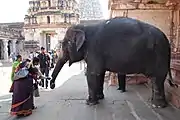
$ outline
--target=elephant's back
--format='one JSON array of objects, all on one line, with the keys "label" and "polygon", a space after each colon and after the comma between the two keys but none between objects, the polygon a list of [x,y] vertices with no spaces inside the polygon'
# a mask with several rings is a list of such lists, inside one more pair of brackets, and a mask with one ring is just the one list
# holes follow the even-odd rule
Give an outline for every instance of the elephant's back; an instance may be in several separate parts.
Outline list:
[{"label": "elephant's back", "polygon": [[[153,53],[149,50],[153,48],[148,48],[148,40],[150,40],[152,36],[151,35],[147,36],[146,36],[148,32],[143,29],[147,30],[151,28],[151,26],[149,26],[144,23],[141,24],[141,22],[132,19],[124,18],[117,18],[115,19],[111,19],[108,21],[104,22],[104,26],[101,28],[97,34],[97,38],[94,46],[97,46],[94,48],[98,49],[98,50],[105,59],[106,63],[116,63],[120,62],[125,64],[122,65],[126,66],[126,64],[133,63],[133,65],[139,65],[144,62],[150,57]],[[153,43],[155,41],[152,41],[152,45]]]},{"label": "elephant's back", "polygon": [[128,18],[118,17],[120,18],[116,18],[110,19],[104,22],[103,31],[102,29],[103,34],[107,37],[111,37],[116,35],[117,34],[122,36],[120,37],[128,37],[137,36],[142,34],[153,26],[145,23],[138,20],[132,19],[133,18]]}]

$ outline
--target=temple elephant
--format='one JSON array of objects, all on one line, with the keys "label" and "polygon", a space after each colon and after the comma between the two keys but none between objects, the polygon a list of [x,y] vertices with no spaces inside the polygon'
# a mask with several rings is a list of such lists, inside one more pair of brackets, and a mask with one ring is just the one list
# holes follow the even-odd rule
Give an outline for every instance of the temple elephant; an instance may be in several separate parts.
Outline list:
[{"label": "temple elephant", "polygon": [[124,74],[132,74],[139,73],[143,74],[152,80],[152,101],[153,106],[160,107],[165,107],[167,104],[165,96],[164,85],[165,80],[168,73],[168,81],[171,86],[176,86],[172,81],[172,77],[170,69],[171,48],[169,41],[163,32],[154,26],[132,18],[116,17],[118,18],[112,18],[93,25],[83,25],[79,24],[71,27],[67,29],[62,45],[63,55],[58,61],[52,74],[52,79],[50,83],[52,90],[55,86],[55,80],[58,74],[65,63],[69,60],[69,66],[78,61],[85,60],[87,64],[87,75],[88,91],[89,95],[87,101],[87,105],[93,105],[98,104],[99,96],[103,95],[103,91],[99,92],[98,90],[101,82],[104,78],[105,71],[109,71]]}]

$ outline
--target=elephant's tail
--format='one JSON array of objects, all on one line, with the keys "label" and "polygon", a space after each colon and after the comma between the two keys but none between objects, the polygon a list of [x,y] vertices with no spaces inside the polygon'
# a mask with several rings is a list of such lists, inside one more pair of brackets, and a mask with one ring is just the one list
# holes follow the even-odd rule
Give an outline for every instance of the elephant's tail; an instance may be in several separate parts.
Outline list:
[{"label": "elephant's tail", "polygon": [[178,87],[178,85],[173,82],[173,80],[171,70],[169,66],[168,75],[169,75],[168,79],[167,79],[170,86],[173,87]]},{"label": "elephant's tail", "polygon": [[169,46],[168,54],[169,52],[168,61],[168,76],[170,77],[167,78],[168,82],[171,87],[178,87],[178,85],[173,82],[172,74],[170,66],[171,62],[171,47]]}]

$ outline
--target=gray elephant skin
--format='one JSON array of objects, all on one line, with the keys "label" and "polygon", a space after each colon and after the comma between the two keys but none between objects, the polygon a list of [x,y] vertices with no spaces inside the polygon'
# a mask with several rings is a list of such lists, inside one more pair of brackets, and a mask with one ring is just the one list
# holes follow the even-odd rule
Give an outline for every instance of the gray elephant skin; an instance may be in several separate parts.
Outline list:
[{"label": "gray elephant skin", "polygon": [[88,91],[89,95],[87,101],[87,105],[94,105],[98,104],[98,100],[104,97],[103,94],[103,84],[105,72],[108,71],[119,73],[123,74],[122,75],[139,73],[143,74],[149,78],[152,82],[152,97],[151,102],[153,106],[158,107],[167,107],[167,102],[165,97],[164,84],[167,74],[168,76],[168,80],[170,85],[174,87],[177,85],[173,83],[170,68],[171,53],[171,49],[169,41],[166,36],[161,30],[154,26],[144,22],[130,18],[118,17],[116,18],[109,19],[96,24],[90,25],[82,25],[80,24],[72,26],[67,30],[65,36],[63,40],[62,47],[63,55],[58,61],[52,74],[51,85],[51,89],[54,89],[55,85],[55,80],[58,74],[65,63],[69,60],[69,66],[78,61],[85,60],[87,64],[87,75]]}]

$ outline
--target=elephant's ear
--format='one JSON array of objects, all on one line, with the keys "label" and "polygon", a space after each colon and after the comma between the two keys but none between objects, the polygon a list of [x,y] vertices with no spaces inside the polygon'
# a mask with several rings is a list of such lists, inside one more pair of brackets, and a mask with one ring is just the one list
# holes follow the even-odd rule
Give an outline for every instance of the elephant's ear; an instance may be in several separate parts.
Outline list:
[{"label": "elephant's ear", "polygon": [[85,41],[85,35],[84,31],[80,30],[76,30],[76,43],[77,51],[79,51],[83,45]]}]

